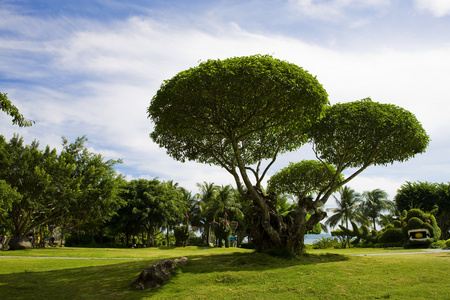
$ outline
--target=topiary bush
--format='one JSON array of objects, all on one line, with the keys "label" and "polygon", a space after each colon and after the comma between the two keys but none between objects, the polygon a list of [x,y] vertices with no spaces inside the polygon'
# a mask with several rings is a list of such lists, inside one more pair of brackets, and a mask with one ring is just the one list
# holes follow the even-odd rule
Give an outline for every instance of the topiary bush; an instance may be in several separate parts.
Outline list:
[{"label": "topiary bush", "polygon": [[439,241],[436,241],[430,244],[429,248],[436,249],[441,249],[445,247],[446,245],[446,241],[442,240],[437,240]]},{"label": "topiary bush", "polygon": [[419,209],[412,209],[407,212],[406,216],[403,220],[403,226],[402,231],[404,235],[408,240],[406,244],[405,243],[405,248],[428,247],[432,243],[439,240],[441,233],[441,231],[437,224],[435,217],[432,214],[423,212]]},{"label": "topiary bush", "polygon": [[387,229],[383,232],[381,234],[378,239],[378,242],[383,244],[394,243],[400,243],[402,246],[406,239],[405,235],[403,233],[401,228],[396,228],[392,227]]}]

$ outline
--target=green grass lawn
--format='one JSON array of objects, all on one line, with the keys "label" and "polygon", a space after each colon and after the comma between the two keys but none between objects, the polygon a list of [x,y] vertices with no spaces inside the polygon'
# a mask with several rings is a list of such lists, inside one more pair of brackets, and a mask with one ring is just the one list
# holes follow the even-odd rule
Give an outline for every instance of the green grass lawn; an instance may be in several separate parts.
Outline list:
[{"label": "green grass lawn", "polygon": [[[41,299],[45,297],[57,299],[206,299],[450,299],[449,273],[450,269],[450,252],[442,253],[378,256],[354,256],[355,254],[374,253],[390,253],[417,252],[418,250],[353,249],[331,250],[309,250],[307,254],[295,259],[287,260],[256,253],[249,250],[233,248],[228,249],[187,247],[181,248],[114,249],[62,248],[37,249],[18,251],[0,251],[0,294],[2,299]],[[163,258],[172,258],[184,255],[189,258],[188,264],[180,269],[160,289],[141,291],[129,287],[129,283],[136,278],[145,267]]]}]

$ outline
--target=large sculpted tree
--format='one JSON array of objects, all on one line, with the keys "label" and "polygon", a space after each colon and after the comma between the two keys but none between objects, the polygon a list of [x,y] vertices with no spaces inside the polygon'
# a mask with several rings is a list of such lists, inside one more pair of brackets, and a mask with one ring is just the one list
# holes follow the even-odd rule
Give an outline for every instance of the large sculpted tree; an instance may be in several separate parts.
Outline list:
[{"label": "large sculpted tree", "polygon": [[[148,109],[149,117],[156,123],[151,138],[162,147],[166,148],[168,154],[179,161],[192,160],[204,163],[219,165],[233,175],[240,193],[253,200],[252,235],[258,251],[263,251],[271,247],[286,248],[294,252],[300,249],[301,245],[298,241],[296,224],[280,215],[276,208],[276,195],[266,195],[260,185],[268,170],[279,154],[297,149],[314,135],[314,148],[322,160],[337,166],[336,171],[320,198],[314,201],[321,207],[341,183],[339,179],[344,168],[357,166],[358,161],[347,163],[349,153],[358,149],[358,143],[341,154],[339,138],[349,136],[345,133],[341,136],[324,122],[325,129],[315,125],[323,115],[328,102],[326,92],[316,78],[298,66],[266,56],[255,56],[206,61],[198,66],[182,72],[164,83],[153,98]],[[420,148],[411,148],[417,143],[413,140],[399,149],[410,149],[399,158],[389,156],[391,152],[386,153],[388,160],[404,160],[424,150],[428,142],[428,138],[424,132],[426,138]],[[386,142],[384,148],[403,142],[408,135],[404,135],[399,142],[392,141],[388,146],[387,140],[398,137],[391,134],[386,141],[363,136],[362,141]],[[325,118],[330,125],[336,116],[331,109],[326,111],[331,120]],[[369,127],[360,125],[357,121],[365,123],[366,119],[357,119],[355,130]],[[325,215],[321,214],[316,220],[323,219]],[[417,131],[415,127],[404,131]],[[344,121],[353,124],[351,118]],[[377,163],[371,158],[370,164]],[[342,121],[343,112],[338,118]]]},{"label": "large sculpted tree", "polygon": [[168,154],[179,161],[192,160],[204,163],[219,165],[233,175],[240,193],[251,197],[267,240],[266,246],[285,247],[287,238],[281,235],[283,223],[272,202],[273,200],[262,192],[261,183],[268,169],[280,153],[297,149],[307,140],[310,126],[316,122],[322,114],[324,106],[328,103],[327,94],[316,78],[298,66],[266,56],[257,55],[223,60],[209,60],[191,69],[181,72],[164,83],[153,98],[148,109],[149,116],[155,123],[154,130],[151,134],[152,139],[162,147],[166,148]]}]

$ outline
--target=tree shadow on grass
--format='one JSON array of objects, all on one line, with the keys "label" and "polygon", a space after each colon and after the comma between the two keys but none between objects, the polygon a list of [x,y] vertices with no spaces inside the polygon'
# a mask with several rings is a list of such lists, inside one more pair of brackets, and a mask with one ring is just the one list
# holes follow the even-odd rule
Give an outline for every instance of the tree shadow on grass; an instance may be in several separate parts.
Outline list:
[{"label": "tree shadow on grass", "polygon": [[[6,295],[5,299],[40,299],[47,297],[62,299],[141,299],[149,297],[157,297],[159,290],[149,290],[143,291],[130,287],[130,282],[137,278],[141,271],[160,259],[151,259],[95,266],[72,268],[40,272],[36,271],[27,271],[19,273],[5,274],[0,274],[0,288],[2,295]],[[189,260],[186,266],[180,268],[167,283],[183,282],[181,276],[192,274],[203,274],[215,272],[234,272],[245,271],[258,272],[301,265],[321,264],[348,260],[348,257],[337,254],[304,255],[290,260],[286,259],[273,257],[266,254],[248,252],[244,253],[218,254],[195,255],[187,256]],[[49,263],[58,264],[56,260],[49,260]]]},{"label": "tree shadow on grass", "polygon": [[[132,280],[136,278],[143,269],[156,261],[154,260],[140,260],[128,262],[104,265],[56,270],[42,272],[36,271],[27,271],[19,273],[5,274],[0,274],[0,282],[1,298],[6,299],[41,299],[45,298],[64,299],[142,299],[142,293],[136,293],[129,285]],[[49,263],[58,264],[59,261],[49,260]]]},{"label": "tree shadow on grass", "polygon": [[219,254],[215,255],[203,255],[187,256],[189,260],[187,265],[182,268],[184,273],[204,273],[226,271],[261,271],[303,265],[319,264],[336,262],[349,260],[349,257],[344,255],[327,253],[325,254],[306,254],[290,259],[276,257],[263,253],[251,252],[247,253]]}]

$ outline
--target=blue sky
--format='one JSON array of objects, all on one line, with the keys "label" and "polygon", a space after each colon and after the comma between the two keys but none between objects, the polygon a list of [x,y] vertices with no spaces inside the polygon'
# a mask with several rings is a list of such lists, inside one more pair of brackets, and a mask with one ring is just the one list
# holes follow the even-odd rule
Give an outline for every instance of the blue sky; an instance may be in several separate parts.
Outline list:
[{"label": "blue sky", "polygon": [[[125,162],[116,169],[129,179],[158,177],[162,180],[172,180],[197,193],[196,183],[205,181],[220,184],[233,183],[233,178],[220,168],[191,162],[182,164],[173,160],[148,138],[153,126],[146,113],[149,102],[163,81],[203,60],[266,53],[301,66],[317,77],[327,91],[331,103],[354,101],[367,97],[379,102],[396,104],[409,110],[417,116],[432,139],[427,152],[407,162],[385,167],[371,167],[348,184],[358,192],[382,188],[393,198],[398,188],[407,181],[448,182],[450,177],[449,146],[448,130],[450,126],[450,0],[350,0],[202,1],[140,1],[2,0],[0,4],[0,91],[5,92],[27,118],[35,120],[36,124],[29,128],[14,127],[6,114],[0,115],[1,134],[10,139],[14,132],[24,136],[27,142],[37,139],[43,147],[47,144],[60,149],[62,135],[73,141],[77,136],[88,135],[90,149],[109,158],[122,158]],[[295,161],[314,158],[307,144],[302,150],[281,156],[271,170],[271,174]]]}]

